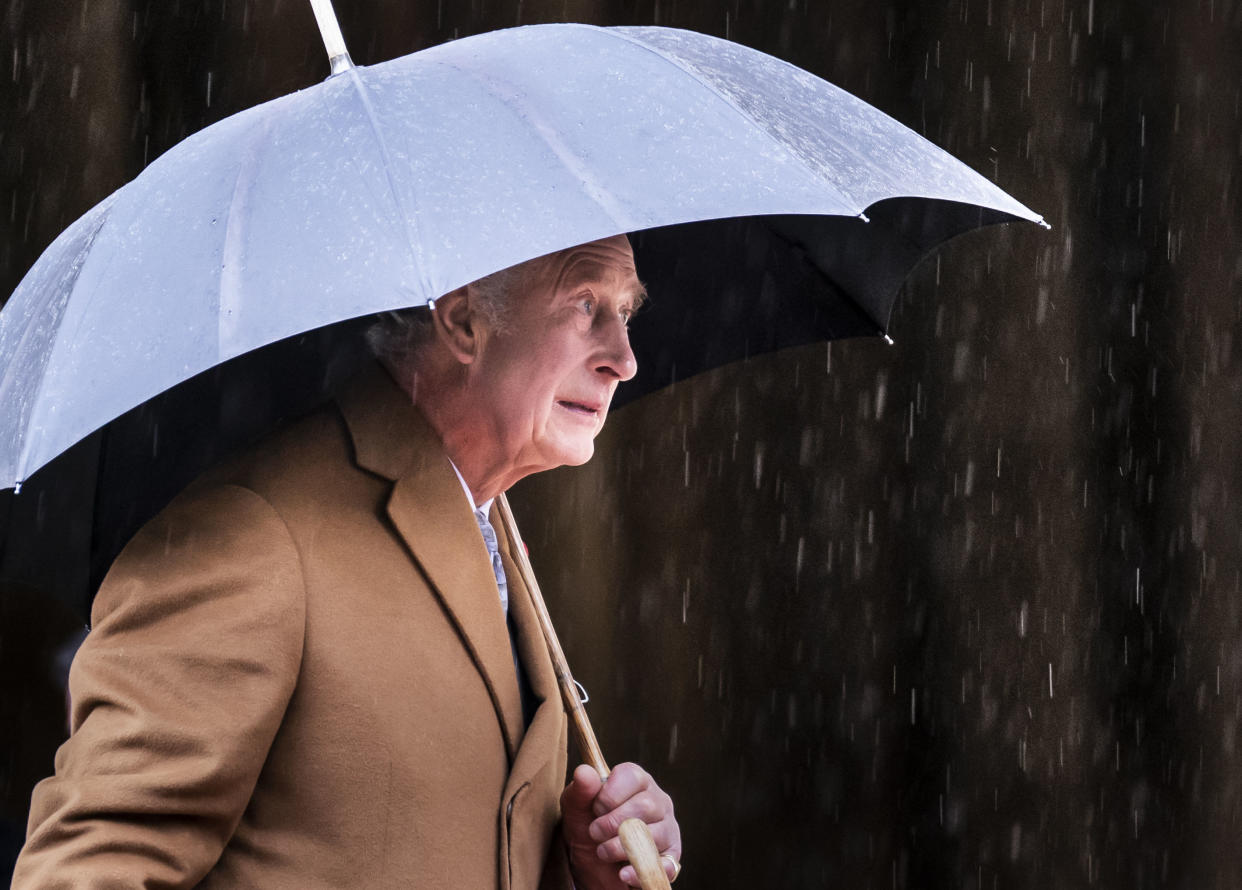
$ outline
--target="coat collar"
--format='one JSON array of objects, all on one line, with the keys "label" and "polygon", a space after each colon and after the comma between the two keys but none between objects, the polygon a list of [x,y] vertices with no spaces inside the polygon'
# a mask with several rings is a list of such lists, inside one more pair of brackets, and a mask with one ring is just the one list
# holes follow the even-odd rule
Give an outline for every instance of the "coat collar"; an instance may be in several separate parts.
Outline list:
[{"label": "coat collar", "polygon": [[395,481],[428,462],[442,461],[452,477],[452,470],[437,436],[406,394],[378,363],[370,363],[347,384],[338,401],[353,443],[355,461],[362,468]]},{"label": "coat collar", "polygon": [[497,714],[511,761],[516,757],[524,732],[520,697],[507,628],[487,550],[458,479],[435,431],[381,366],[375,365],[353,379],[338,401],[354,445],[355,461],[359,466],[395,482],[387,504],[387,514],[441,602],[483,678]]}]

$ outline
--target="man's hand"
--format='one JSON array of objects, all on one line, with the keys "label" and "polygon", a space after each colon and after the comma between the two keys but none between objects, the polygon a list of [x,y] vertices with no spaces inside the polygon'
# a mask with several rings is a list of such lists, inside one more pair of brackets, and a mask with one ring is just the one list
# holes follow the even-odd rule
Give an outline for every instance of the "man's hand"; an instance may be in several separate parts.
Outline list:
[{"label": "man's hand", "polygon": [[643,769],[632,763],[623,763],[614,768],[606,783],[602,783],[598,773],[588,765],[579,765],[562,795],[563,832],[569,849],[570,863],[576,885],[581,890],[601,890],[639,885],[634,869],[628,864],[618,870],[614,863],[626,862],[626,855],[618,835],[619,826],[628,818],[639,818],[649,826],[667,875],[672,880],[677,872],[682,853],[680,830],[674,815],[672,800]]}]

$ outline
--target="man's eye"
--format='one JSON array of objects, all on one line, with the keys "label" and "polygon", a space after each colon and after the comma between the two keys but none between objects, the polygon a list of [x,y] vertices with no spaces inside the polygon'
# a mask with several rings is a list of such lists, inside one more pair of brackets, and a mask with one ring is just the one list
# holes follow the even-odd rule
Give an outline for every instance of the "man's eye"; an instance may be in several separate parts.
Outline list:
[{"label": "man's eye", "polygon": [[593,314],[595,307],[595,303],[593,299],[588,297],[581,300],[580,304],[586,314]]},{"label": "man's eye", "polygon": [[628,325],[633,317],[633,309],[623,309],[619,314],[623,322],[623,324]]}]

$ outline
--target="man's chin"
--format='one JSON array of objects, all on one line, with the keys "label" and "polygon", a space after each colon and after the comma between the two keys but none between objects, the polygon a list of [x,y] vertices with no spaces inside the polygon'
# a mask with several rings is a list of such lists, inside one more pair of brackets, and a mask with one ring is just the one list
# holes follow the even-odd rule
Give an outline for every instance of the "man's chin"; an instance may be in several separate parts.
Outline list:
[{"label": "man's chin", "polygon": [[594,446],[593,441],[589,440],[584,443],[575,442],[571,445],[561,447],[557,449],[555,454],[556,466],[581,466],[590,460],[594,452]]},{"label": "man's chin", "polygon": [[579,450],[572,456],[563,463],[567,466],[580,466],[585,464],[593,457],[594,449],[592,443],[584,450]]}]

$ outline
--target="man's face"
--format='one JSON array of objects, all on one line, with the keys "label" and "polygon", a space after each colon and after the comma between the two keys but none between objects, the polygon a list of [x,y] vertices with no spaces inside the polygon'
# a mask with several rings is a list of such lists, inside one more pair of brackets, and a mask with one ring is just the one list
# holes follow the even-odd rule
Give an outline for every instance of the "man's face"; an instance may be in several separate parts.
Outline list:
[{"label": "man's face", "polygon": [[527,473],[586,462],[593,455],[593,440],[602,427],[617,383],[634,377],[637,364],[628,340],[627,321],[643,295],[628,238],[619,236],[568,249],[538,260],[524,280],[524,292],[511,295],[504,329],[496,332],[482,322],[480,348],[469,374],[472,401],[481,409],[493,441]]}]

